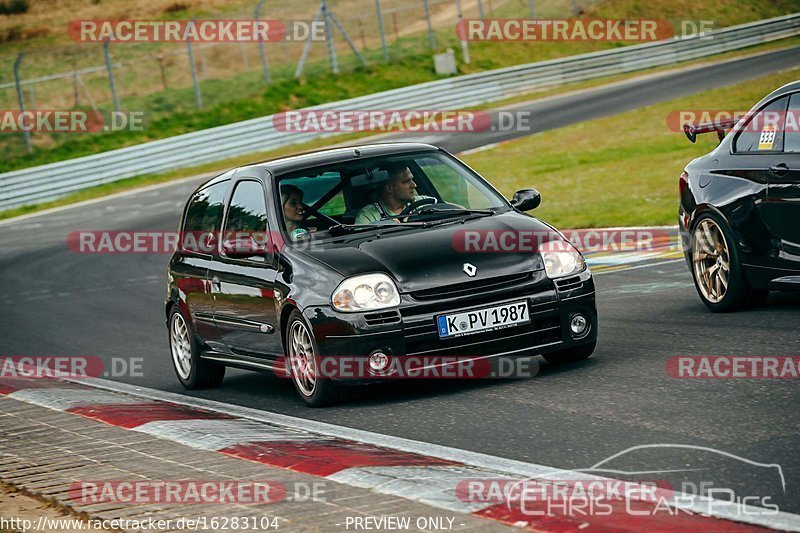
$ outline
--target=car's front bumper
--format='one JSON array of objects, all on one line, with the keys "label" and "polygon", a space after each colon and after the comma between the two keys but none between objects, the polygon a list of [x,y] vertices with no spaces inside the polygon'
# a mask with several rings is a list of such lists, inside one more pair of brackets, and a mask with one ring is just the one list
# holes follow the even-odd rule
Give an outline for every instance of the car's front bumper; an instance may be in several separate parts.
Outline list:
[{"label": "car's front bumper", "polygon": [[[434,362],[467,358],[523,357],[561,351],[596,342],[598,329],[593,278],[588,269],[578,275],[554,282],[546,278],[543,271],[531,272],[526,279],[500,286],[491,286],[486,290],[477,289],[465,294],[421,299],[404,293],[399,308],[369,313],[341,313],[328,306],[309,307],[303,311],[314,331],[321,357],[365,359],[378,350],[393,358]],[[531,323],[498,330],[472,334],[450,339],[439,339],[435,317],[521,300],[527,301]],[[573,335],[569,327],[570,321],[577,312],[583,314],[589,323],[588,331],[578,336]],[[355,376],[333,376],[347,379]]]}]

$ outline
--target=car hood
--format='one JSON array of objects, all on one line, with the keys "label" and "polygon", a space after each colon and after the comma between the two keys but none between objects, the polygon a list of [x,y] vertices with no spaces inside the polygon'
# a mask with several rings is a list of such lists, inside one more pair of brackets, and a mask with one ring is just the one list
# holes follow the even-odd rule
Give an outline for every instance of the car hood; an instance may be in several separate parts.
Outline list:
[{"label": "car hood", "polygon": [[[412,292],[472,280],[476,281],[544,268],[541,256],[535,251],[538,242],[561,238],[555,230],[537,219],[510,210],[510,212],[431,227],[370,235],[363,238],[352,235],[348,243],[318,247],[310,246],[301,251],[347,277],[364,273],[385,272],[396,281],[401,292]],[[497,240],[508,234],[506,245],[515,239],[525,246],[502,246]],[[477,268],[474,276],[468,276],[465,272],[466,262]],[[473,240],[465,242],[469,234]]]}]

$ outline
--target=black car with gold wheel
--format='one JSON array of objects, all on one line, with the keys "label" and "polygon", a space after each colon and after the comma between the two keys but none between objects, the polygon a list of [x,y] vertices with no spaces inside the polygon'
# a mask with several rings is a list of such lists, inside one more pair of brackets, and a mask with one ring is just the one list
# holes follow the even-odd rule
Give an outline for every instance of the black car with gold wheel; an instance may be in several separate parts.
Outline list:
[{"label": "black car with gold wheel", "polygon": [[685,134],[693,143],[698,133],[716,132],[720,139],[719,145],[711,152],[690,162],[680,177],[679,227],[683,238],[685,255],[701,300],[715,313],[762,305],[770,290],[800,290],[800,123],[800,80],[775,90],[760,101],[741,119],[708,124],[684,125]]}]

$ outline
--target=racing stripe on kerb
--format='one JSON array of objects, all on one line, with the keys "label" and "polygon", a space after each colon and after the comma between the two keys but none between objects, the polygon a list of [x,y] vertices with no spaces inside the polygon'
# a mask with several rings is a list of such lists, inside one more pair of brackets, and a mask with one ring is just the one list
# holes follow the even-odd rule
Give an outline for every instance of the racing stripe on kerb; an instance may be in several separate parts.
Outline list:
[{"label": "racing stripe on kerb", "polygon": [[[542,479],[505,474],[490,469],[403,450],[308,432],[295,428],[233,416],[225,413],[169,401],[156,400],[144,401],[134,391],[123,393],[51,379],[0,379],[0,394],[21,401],[85,417],[114,426],[144,433],[199,449],[216,451],[229,456],[326,478],[332,481],[412,500],[441,509],[468,514],[513,526],[544,532],[650,531],[676,532],[697,531],[736,533],[771,531],[767,528],[684,511],[652,513],[654,502],[627,500],[613,501],[614,511],[606,516],[538,513],[534,503],[523,513],[519,506],[493,502],[471,501],[459,489],[463,483],[476,480],[495,481],[511,480],[553,483],[554,479]],[[795,516],[782,513],[791,524],[790,529],[800,530],[800,522]],[[578,479],[586,479],[586,475],[564,471]],[[629,514],[628,509],[640,510],[640,515]]]}]

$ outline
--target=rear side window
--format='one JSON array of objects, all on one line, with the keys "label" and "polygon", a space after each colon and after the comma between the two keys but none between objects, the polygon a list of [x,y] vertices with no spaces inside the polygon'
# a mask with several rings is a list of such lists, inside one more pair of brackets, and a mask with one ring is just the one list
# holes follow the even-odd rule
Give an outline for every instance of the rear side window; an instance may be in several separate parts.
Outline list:
[{"label": "rear side window", "polygon": [[229,183],[228,181],[219,183],[198,191],[190,201],[187,211],[184,227],[184,232],[215,232],[219,230],[222,218],[224,203]]},{"label": "rear side window", "polygon": [[226,233],[231,232],[262,233],[267,230],[267,212],[264,189],[260,183],[255,181],[242,181],[236,187],[232,196],[225,229]]},{"label": "rear side window", "polygon": [[735,152],[748,152],[753,153],[782,151],[784,143],[784,127],[788,97],[783,97],[770,103],[752,116],[741,130],[735,141]]},{"label": "rear side window", "polygon": [[795,93],[790,96],[788,112],[786,118],[784,141],[784,151],[797,153],[800,152],[800,93]]}]

